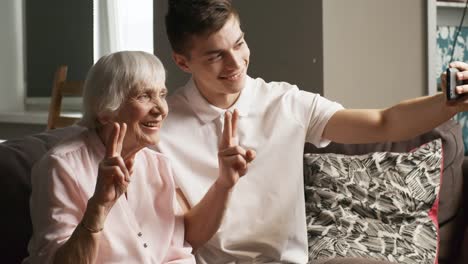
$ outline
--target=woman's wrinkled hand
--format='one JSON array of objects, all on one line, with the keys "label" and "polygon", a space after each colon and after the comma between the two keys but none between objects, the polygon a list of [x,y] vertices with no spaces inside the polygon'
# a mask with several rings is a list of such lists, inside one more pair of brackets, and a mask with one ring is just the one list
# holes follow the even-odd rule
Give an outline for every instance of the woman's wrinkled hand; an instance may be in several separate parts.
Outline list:
[{"label": "woman's wrinkled hand", "polygon": [[238,117],[238,111],[234,109],[234,113],[226,112],[224,118],[224,126],[223,133],[219,148],[218,159],[220,170],[220,174],[216,182],[220,186],[227,189],[232,189],[239,179],[247,173],[249,164],[251,162],[255,159],[256,152],[250,149],[246,150],[238,145],[235,141]]},{"label": "woman's wrinkled hand", "polygon": [[113,123],[112,131],[106,143],[106,149],[104,159],[100,162],[99,167],[97,181],[93,198],[96,203],[105,207],[109,211],[121,195],[125,193],[130,182],[131,173],[133,165],[133,160],[134,156],[124,161],[121,155],[122,153],[123,143],[127,128],[126,124],[119,125],[118,123]]}]

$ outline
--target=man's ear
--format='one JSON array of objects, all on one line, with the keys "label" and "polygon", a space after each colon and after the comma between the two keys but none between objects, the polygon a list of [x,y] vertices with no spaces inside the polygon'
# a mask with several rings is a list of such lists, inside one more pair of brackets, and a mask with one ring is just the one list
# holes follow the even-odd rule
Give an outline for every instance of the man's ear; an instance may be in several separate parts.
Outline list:
[{"label": "man's ear", "polygon": [[191,73],[191,71],[188,65],[188,58],[185,56],[181,54],[173,52],[172,55],[174,61],[177,66],[182,70],[188,73]]}]

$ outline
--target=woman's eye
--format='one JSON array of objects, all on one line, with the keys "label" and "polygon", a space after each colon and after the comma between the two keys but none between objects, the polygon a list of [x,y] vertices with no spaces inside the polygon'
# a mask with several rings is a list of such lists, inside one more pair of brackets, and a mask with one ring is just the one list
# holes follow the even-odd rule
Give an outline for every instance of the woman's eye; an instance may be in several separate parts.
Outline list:
[{"label": "woman's eye", "polygon": [[136,98],[140,101],[148,101],[150,98],[150,96],[146,93],[142,94],[141,94]]}]

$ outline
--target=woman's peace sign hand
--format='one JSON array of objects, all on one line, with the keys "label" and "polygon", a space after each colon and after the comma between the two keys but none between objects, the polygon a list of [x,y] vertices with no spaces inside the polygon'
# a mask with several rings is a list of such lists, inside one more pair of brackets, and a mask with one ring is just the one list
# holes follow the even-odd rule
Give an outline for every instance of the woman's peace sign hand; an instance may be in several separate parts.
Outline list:
[{"label": "woman's peace sign hand", "polygon": [[125,123],[121,125],[114,123],[112,128],[112,132],[107,140],[105,148],[106,148],[104,159],[99,164],[98,176],[93,199],[99,204],[103,206],[109,211],[121,195],[126,192],[130,179],[131,173],[130,173],[133,163],[133,159],[131,159],[126,163],[121,156],[125,134],[126,134],[127,127]]}]

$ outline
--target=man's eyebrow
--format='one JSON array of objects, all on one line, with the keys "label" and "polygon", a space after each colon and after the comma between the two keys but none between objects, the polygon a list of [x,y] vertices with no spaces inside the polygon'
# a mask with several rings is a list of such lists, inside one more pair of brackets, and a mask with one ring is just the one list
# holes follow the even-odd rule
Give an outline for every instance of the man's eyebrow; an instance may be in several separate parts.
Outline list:
[{"label": "man's eyebrow", "polygon": [[219,49],[217,50],[211,50],[207,51],[202,55],[207,56],[220,53],[221,52],[223,51]]},{"label": "man's eyebrow", "polygon": [[243,31],[240,36],[236,41],[236,43],[238,43],[244,38],[245,34]]},{"label": "man's eyebrow", "polygon": [[[211,50],[207,51],[202,55],[206,56],[219,53],[223,51],[219,49],[216,50]],[[245,33],[243,32],[242,32],[238,39],[237,39],[235,43],[238,44],[244,37]]]}]

